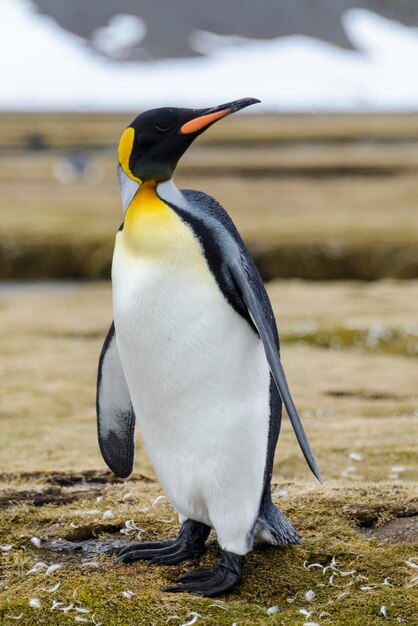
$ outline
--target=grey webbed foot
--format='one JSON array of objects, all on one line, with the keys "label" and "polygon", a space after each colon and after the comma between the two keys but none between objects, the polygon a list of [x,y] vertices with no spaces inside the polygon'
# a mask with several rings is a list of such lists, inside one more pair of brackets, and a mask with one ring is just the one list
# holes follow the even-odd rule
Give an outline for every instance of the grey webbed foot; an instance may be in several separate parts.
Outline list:
[{"label": "grey webbed foot", "polygon": [[177,580],[177,584],[168,587],[163,591],[190,593],[208,597],[220,595],[228,592],[234,588],[241,580],[244,561],[244,556],[221,550],[222,557],[218,567],[200,569],[186,573]]},{"label": "grey webbed foot", "polygon": [[203,554],[205,550],[205,542],[210,532],[210,528],[204,524],[191,520],[186,520],[182,525],[179,534],[176,539],[157,542],[147,542],[131,544],[119,551],[118,556],[118,561],[125,563],[132,562],[138,560],[147,560],[149,565],[157,564],[166,565],[174,565],[186,560]]}]

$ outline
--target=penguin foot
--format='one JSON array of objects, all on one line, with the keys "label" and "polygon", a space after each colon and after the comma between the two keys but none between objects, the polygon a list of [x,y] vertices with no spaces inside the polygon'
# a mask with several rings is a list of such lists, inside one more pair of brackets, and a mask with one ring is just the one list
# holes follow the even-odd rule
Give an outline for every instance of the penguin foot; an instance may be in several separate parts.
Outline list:
[{"label": "penguin foot", "polygon": [[147,542],[131,544],[119,551],[118,556],[118,562],[128,563],[138,560],[147,560],[149,565],[159,564],[160,565],[174,565],[191,558],[202,555],[205,550],[205,542],[210,532],[210,528],[204,524],[191,520],[186,520],[182,525],[180,532],[176,539],[157,542]]},{"label": "penguin foot", "polygon": [[235,554],[222,550],[222,557],[220,563],[217,567],[209,568],[204,568],[189,572],[177,579],[177,584],[165,588],[163,591],[177,593],[189,593],[209,597],[220,595],[228,592],[234,588],[241,580],[244,561],[244,556]]}]

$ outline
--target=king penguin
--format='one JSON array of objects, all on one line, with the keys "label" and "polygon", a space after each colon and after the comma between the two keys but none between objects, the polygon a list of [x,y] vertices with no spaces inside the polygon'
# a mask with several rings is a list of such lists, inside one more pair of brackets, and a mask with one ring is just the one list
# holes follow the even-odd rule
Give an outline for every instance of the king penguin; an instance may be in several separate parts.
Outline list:
[{"label": "king penguin", "polygon": [[118,553],[119,562],[127,563],[143,558],[150,564],[172,565],[202,554],[211,529],[215,530],[220,549],[220,561],[216,567],[199,569],[186,573],[164,591],[214,596],[229,591],[241,580],[245,555],[257,544],[287,545],[300,543],[298,534],[282,512],[272,503],[270,486],[274,454],[280,429],[282,401],[286,408],[306,460],[319,481],[321,476],[290,393],[280,359],[279,338],[272,308],[259,273],[229,215],[215,199],[199,191],[178,189],[172,179],[178,161],[197,136],[217,121],[260,100],[246,98],[207,109],[161,108],[141,113],[122,134],[118,152],[118,174],[125,217],[116,237],[112,268],[113,320],[103,346],[99,362],[97,393],[98,436],[101,452],[109,468],[120,477],[127,478],[133,469],[135,420],[139,426],[151,463],[171,505],[178,512],[182,528],[174,540],[130,544]]}]

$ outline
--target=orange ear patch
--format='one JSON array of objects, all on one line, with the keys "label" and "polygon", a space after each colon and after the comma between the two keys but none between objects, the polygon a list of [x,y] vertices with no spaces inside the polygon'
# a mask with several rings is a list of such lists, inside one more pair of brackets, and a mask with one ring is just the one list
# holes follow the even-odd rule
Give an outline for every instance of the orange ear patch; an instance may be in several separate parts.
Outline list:
[{"label": "orange ear patch", "polygon": [[225,109],[223,110],[201,116],[195,118],[186,123],[182,126],[180,130],[180,134],[189,134],[200,131],[206,127],[210,124],[222,118],[230,113],[232,111],[229,109]]}]

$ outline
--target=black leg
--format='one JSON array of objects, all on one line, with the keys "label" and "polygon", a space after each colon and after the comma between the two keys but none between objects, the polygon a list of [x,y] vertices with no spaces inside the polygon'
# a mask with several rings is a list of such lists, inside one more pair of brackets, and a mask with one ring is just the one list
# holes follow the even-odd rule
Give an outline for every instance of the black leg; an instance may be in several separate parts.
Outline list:
[{"label": "black leg", "polygon": [[131,544],[119,551],[118,558],[119,562],[127,563],[141,559],[148,560],[148,564],[174,565],[193,557],[199,556],[205,552],[205,542],[211,530],[209,527],[202,523],[191,520],[186,520],[182,525],[179,534],[176,539],[158,542],[148,542]]},{"label": "black leg", "polygon": [[221,550],[221,559],[218,567],[200,569],[186,573],[177,580],[177,584],[168,587],[163,591],[174,592],[182,592],[195,594],[207,597],[215,596],[223,594],[229,591],[237,585],[241,579],[244,561],[244,556]]}]

